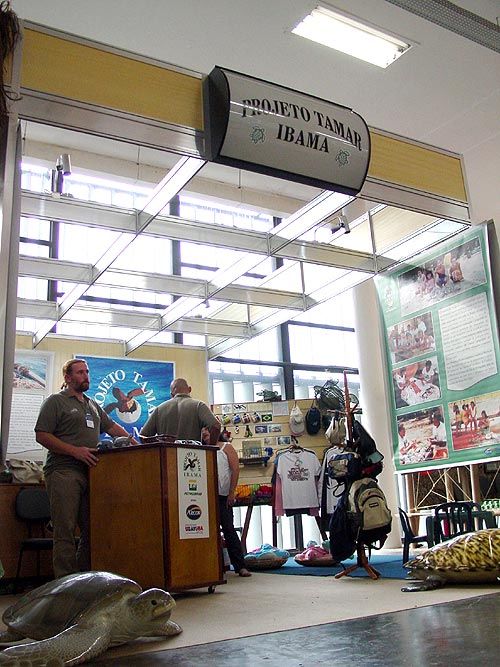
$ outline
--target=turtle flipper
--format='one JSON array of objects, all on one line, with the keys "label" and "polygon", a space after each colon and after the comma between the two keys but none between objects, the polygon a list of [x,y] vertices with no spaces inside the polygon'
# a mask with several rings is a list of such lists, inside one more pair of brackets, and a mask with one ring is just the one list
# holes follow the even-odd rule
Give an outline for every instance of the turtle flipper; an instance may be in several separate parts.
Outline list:
[{"label": "turtle flipper", "polygon": [[165,637],[174,636],[181,633],[183,631],[181,627],[173,621],[169,620],[168,621],[164,621],[161,625],[158,623],[153,627],[148,630],[144,629],[139,636],[146,637]]},{"label": "turtle flipper", "polygon": [[443,582],[437,579],[429,579],[424,580],[411,580],[408,585],[401,588],[401,592],[417,592],[429,590],[434,590],[443,587]]},{"label": "turtle flipper", "polygon": [[78,665],[89,660],[105,651],[110,643],[110,632],[108,628],[99,627],[99,624],[93,625],[74,625],[51,638],[39,641],[8,648],[1,654],[2,658],[12,659],[11,663],[3,661],[5,665],[18,665],[24,667],[57,667]]},{"label": "turtle flipper", "polygon": [[26,638],[23,634],[16,632],[10,628],[0,632],[0,647],[11,644],[15,642],[18,642]]}]

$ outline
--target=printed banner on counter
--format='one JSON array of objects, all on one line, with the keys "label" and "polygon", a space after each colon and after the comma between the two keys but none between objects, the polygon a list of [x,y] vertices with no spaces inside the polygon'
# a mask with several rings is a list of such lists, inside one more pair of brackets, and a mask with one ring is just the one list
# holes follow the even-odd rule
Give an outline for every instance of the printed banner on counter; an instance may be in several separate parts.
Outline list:
[{"label": "printed banner on counter", "polygon": [[178,488],[179,525],[180,539],[209,538],[209,524],[207,460],[206,451],[202,449],[178,447],[177,452]]},{"label": "printed banner on counter", "polygon": [[496,460],[500,459],[500,353],[489,260],[486,226],[472,229],[439,246],[438,250],[419,255],[393,271],[378,277],[376,282],[385,335],[389,381],[392,391],[392,424],[395,466],[397,471],[404,472]]},{"label": "printed banner on counter", "polygon": [[174,363],[170,362],[151,361],[129,358],[116,358],[81,355],[75,355],[75,358],[83,359],[87,362],[90,373],[90,388],[87,394],[96,401],[99,405],[111,418],[136,437],[152,411],[162,403],[170,398],[170,385],[174,377]]}]

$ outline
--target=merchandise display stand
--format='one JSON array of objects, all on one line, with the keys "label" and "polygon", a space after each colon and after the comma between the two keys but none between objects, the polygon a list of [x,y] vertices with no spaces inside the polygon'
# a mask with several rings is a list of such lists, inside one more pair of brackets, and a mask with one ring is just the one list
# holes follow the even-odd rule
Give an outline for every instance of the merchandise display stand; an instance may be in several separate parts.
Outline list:
[{"label": "merchandise display stand", "polygon": [[[355,564],[346,568],[341,572],[335,575],[334,579],[339,579],[349,574],[359,568],[365,569],[371,579],[375,580],[381,577],[381,574],[369,564],[369,556],[367,556],[368,547],[363,543],[358,541],[356,546],[357,560]],[[343,372],[344,377],[345,409],[348,441],[352,442],[353,433],[352,428],[352,418],[358,406],[351,408],[346,371]]]}]

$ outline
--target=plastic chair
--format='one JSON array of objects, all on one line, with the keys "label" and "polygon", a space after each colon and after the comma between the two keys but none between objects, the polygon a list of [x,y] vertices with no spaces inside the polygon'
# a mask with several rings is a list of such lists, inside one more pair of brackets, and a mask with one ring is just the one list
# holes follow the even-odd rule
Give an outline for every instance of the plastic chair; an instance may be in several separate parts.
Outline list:
[{"label": "plastic chair", "polygon": [[428,543],[427,535],[415,535],[412,530],[408,515],[402,508],[398,508],[402,530],[403,530],[403,564],[409,560],[409,553],[410,545],[424,542]]},{"label": "plastic chair", "polygon": [[472,512],[474,503],[470,502],[447,502],[435,507],[434,512],[433,531],[435,543],[446,541],[453,537],[475,531],[475,525]]},{"label": "plastic chair", "polygon": [[[26,551],[32,551],[36,552],[37,572],[37,577],[40,577],[40,552],[52,550],[53,546],[53,539],[46,535],[47,524],[50,522],[50,508],[48,495],[46,489],[42,487],[33,486],[31,487],[22,488],[16,496],[15,505],[15,510],[17,517],[26,523],[28,528],[28,537],[21,541],[16,576],[14,584],[14,593],[17,592],[21,571],[23,556]],[[41,534],[41,536],[35,537],[34,535],[35,531]]]}]

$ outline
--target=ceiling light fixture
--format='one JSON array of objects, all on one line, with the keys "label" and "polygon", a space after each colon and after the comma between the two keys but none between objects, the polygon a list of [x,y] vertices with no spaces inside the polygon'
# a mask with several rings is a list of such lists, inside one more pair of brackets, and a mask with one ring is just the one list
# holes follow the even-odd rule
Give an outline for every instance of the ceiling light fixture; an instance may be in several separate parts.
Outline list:
[{"label": "ceiling light fixture", "polygon": [[335,12],[324,7],[318,6],[293,29],[293,33],[378,66],[384,69],[410,48],[410,44],[341,13]]}]

